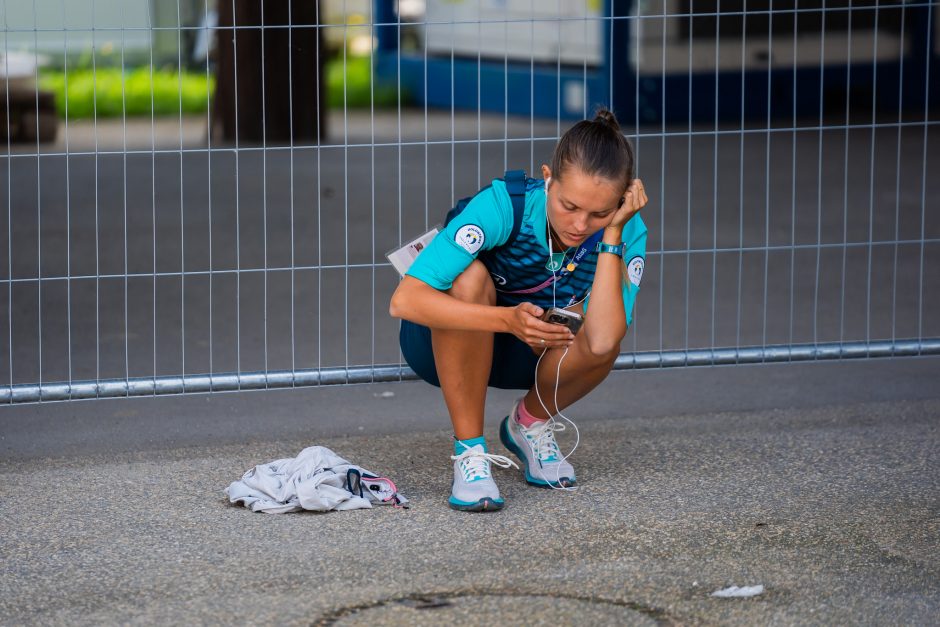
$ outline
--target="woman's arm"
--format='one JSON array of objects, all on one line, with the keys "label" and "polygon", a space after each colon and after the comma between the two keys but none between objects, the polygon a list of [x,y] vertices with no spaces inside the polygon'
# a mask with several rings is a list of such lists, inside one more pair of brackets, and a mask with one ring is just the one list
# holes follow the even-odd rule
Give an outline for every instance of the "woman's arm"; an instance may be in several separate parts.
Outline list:
[{"label": "woman's arm", "polygon": [[[595,355],[605,355],[617,349],[626,332],[627,327],[622,294],[623,282],[622,268],[624,260],[613,254],[599,252],[590,300],[590,305],[585,315],[585,321],[582,330],[585,334],[590,352]],[[623,226],[611,225],[605,229],[602,241],[607,244],[621,245]]]},{"label": "woman's arm", "polygon": [[502,332],[509,332],[508,316],[509,308],[465,302],[451,296],[411,276],[405,276],[392,296],[390,306],[390,315],[432,328],[455,330]]},{"label": "woman's arm", "polygon": [[431,328],[453,330],[500,332],[511,333],[533,348],[558,347],[570,345],[573,337],[567,327],[552,324],[539,320],[544,310],[531,303],[522,303],[514,307],[494,306],[467,302],[440,291],[416,278],[406,275],[392,296],[389,312],[393,317],[405,319]]},{"label": "woman's arm", "polygon": [[[627,324],[623,298],[623,259],[616,255],[602,252],[598,254],[596,270],[591,292],[590,305],[586,313],[583,328],[589,349],[594,355],[605,355],[617,349],[626,333]],[[624,226],[648,201],[641,179],[635,179],[625,194],[624,203],[615,215],[610,225],[605,229],[602,241],[606,244],[621,246]]]}]

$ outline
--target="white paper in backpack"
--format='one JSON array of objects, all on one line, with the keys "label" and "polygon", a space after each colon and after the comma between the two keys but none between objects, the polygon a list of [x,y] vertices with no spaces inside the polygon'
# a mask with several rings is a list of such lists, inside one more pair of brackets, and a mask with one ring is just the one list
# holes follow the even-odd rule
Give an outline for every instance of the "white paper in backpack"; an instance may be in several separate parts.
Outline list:
[{"label": "white paper in backpack", "polygon": [[435,227],[399,248],[395,249],[385,255],[401,276],[403,277],[420,253],[436,236],[440,231],[439,227]]}]

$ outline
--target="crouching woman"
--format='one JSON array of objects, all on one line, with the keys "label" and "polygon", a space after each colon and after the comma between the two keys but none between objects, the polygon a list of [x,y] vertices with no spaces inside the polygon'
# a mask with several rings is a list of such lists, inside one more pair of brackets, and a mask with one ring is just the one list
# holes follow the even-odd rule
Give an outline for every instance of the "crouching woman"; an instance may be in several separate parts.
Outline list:
[{"label": "crouching woman", "polygon": [[[490,453],[483,432],[487,387],[527,390],[500,424],[500,440],[520,460],[527,483],[542,487],[575,485],[576,471],[560,452],[554,433],[565,428],[552,417],[593,390],[610,373],[628,326],[644,265],[647,230],[638,212],[648,202],[642,181],[633,177],[634,155],[612,112],[600,109],[593,120],[580,121],[566,132],[555,147],[550,165],[541,165],[542,179],[523,179],[513,198],[513,181],[498,179],[478,193],[417,258],[391,298],[390,314],[403,320],[400,339],[404,357],[413,370],[426,381],[441,388],[454,430],[454,478],[449,502],[452,508],[469,511],[498,510],[505,504],[492,477],[491,464],[507,467],[517,465],[505,456]],[[575,335],[567,326],[543,321],[543,315],[553,306],[583,315],[583,325]]]}]

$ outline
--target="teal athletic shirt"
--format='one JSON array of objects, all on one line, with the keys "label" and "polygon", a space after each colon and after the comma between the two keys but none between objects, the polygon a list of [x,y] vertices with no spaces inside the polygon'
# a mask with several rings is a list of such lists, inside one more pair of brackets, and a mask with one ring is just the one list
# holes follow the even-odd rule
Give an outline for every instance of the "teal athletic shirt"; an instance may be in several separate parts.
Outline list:
[{"label": "teal athletic shirt", "polygon": [[[591,250],[572,272],[563,274],[557,282],[534,293],[511,293],[537,287],[552,277],[547,237],[544,181],[531,179],[527,185],[522,225],[513,243],[509,247],[498,248],[508,240],[513,227],[513,211],[511,201],[502,180],[494,180],[491,187],[478,193],[465,208],[419,255],[406,274],[442,291],[450,289],[455,279],[478,257],[489,270],[497,289],[497,305],[514,306],[522,302],[531,302],[545,309],[552,306],[565,307],[583,300],[586,312],[598,254]],[[624,260],[628,279],[623,282],[623,301],[628,325],[632,323],[632,311],[645,263],[647,228],[637,213],[623,228],[622,241],[628,245]],[[578,248],[571,248],[563,252],[554,251],[554,266],[563,267],[570,262]]]}]

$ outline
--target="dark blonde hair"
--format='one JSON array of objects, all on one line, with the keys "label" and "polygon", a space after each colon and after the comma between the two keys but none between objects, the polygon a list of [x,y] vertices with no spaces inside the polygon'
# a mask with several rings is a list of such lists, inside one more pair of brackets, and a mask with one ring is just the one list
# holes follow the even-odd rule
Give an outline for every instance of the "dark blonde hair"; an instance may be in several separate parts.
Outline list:
[{"label": "dark blonde hair", "polygon": [[634,153],[631,145],[621,132],[619,124],[613,112],[603,107],[597,109],[593,120],[582,120],[566,131],[556,146],[551,161],[552,176],[560,181],[568,168],[573,166],[588,175],[601,177],[608,180],[620,182],[626,190],[633,178]]}]

